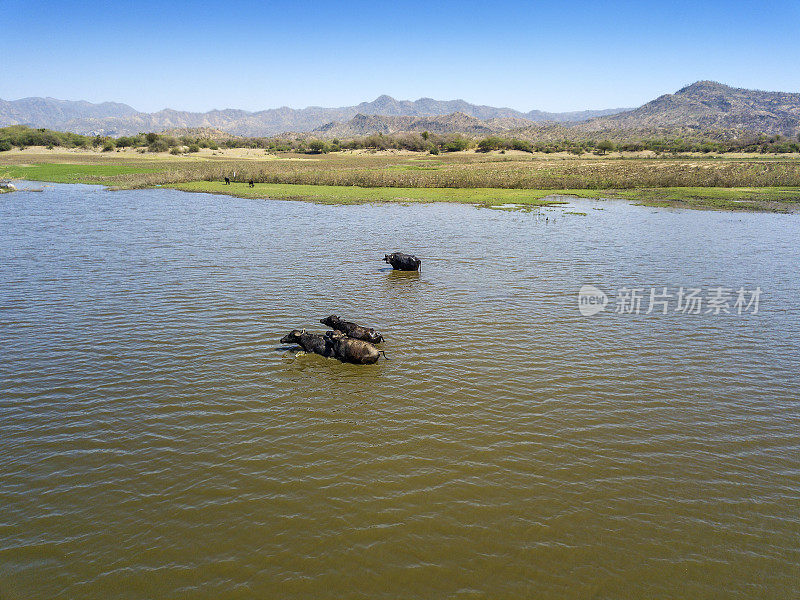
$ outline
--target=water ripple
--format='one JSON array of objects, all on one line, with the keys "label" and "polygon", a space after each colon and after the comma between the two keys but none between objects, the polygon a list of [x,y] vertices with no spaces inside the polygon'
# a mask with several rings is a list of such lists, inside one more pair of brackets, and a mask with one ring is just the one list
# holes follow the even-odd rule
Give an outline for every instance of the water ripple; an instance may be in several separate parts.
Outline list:
[{"label": "water ripple", "polygon": [[[51,186],[37,195],[7,195],[0,206],[0,598],[350,598],[629,598],[794,597],[800,577],[797,508],[800,503],[800,316],[798,275],[800,229],[797,216],[656,211],[611,201],[585,219],[558,218],[547,225],[535,216],[452,205],[338,207],[185,194],[168,190],[109,192],[86,186]],[[586,282],[610,291],[623,286],[762,286],[765,298],[759,315],[579,315],[575,293]],[[364,368],[291,351],[277,341],[292,328],[323,331],[317,320],[334,312],[383,330],[388,360]],[[420,274],[394,273],[379,261],[385,251],[406,248],[424,258]]]}]

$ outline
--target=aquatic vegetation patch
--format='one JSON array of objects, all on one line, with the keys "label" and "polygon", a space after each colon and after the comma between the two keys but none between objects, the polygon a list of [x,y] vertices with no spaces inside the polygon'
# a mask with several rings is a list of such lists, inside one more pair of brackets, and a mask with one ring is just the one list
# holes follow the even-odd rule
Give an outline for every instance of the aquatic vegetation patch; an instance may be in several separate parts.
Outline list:
[{"label": "aquatic vegetation patch", "polygon": [[800,187],[686,187],[627,190],[609,190],[609,197],[613,197],[631,200],[642,205],[656,207],[686,207],[718,210],[784,212],[791,212],[800,206]]}]

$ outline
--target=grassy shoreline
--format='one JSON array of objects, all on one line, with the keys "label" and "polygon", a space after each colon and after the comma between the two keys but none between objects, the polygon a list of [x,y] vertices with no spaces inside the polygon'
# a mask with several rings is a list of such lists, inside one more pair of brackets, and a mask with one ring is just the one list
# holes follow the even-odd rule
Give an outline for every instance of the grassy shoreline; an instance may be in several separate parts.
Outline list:
[{"label": "grassy shoreline", "polygon": [[[559,196],[624,199],[648,206],[741,211],[796,212],[800,206],[800,159],[765,160],[754,157],[711,159],[699,157],[644,158],[640,156],[608,158],[542,157],[495,154],[456,153],[439,157],[391,153],[326,155],[314,157],[292,155],[255,157],[224,153],[208,157],[83,152],[17,152],[0,154],[0,177],[64,183],[103,184],[117,190],[165,186],[186,191],[233,195],[238,197],[304,200],[332,204],[350,204],[370,202],[453,202],[486,205],[517,204],[529,207],[563,203]],[[224,185],[222,178],[237,173],[231,185]],[[251,178],[256,182],[252,189],[245,182]]]},{"label": "grassy shoreline", "polygon": [[230,185],[214,181],[194,181],[167,186],[184,191],[228,195],[244,198],[252,198],[311,201],[324,204],[353,204],[383,202],[412,203],[452,202],[485,205],[495,205],[512,203],[530,206],[539,206],[564,203],[566,201],[555,198],[545,199],[554,196],[580,196],[580,190],[531,190],[484,188],[403,188],[385,187],[367,188],[355,186],[337,186],[257,183],[252,189],[245,183],[234,182]]},{"label": "grassy shoreline", "polygon": [[557,189],[547,190],[528,190],[493,188],[362,188],[354,186],[326,186],[287,184],[257,184],[252,188],[243,182],[226,185],[222,182],[195,181],[167,186],[189,192],[229,195],[234,197],[310,201],[326,204],[352,204],[386,202],[408,203],[449,202],[496,206],[506,204],[516,204],[529,207],[554,205],[566,203],[563,197],[628,200],[643,206],[739,211],[790,212],[798,208],[791,205],[800,201],[800,188],[655,188],[631,190]]}]

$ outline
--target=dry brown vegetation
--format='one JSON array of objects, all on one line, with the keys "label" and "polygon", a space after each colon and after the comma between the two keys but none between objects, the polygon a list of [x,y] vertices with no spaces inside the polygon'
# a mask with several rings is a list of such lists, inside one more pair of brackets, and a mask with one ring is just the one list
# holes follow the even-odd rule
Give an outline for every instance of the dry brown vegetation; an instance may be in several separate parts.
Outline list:
[{"label": "dry brown vegetation", "polygon": [[20,152],[4,154],[2,164],[42,163],[115,164],[149,167],[153,172],[123,174],[110,177],[98,176],[97,181],[124,187],[141,187],[182,182],[220,180],[227,176],[239,181],[253,180],[260,183],[378,187],[489,188],[526,189],[616,189],[686,187],[800,187],[800,159],[753,158],[721,159],[685,158],[613,158],[545,157],[526,155],[455,153],[436,157],[415,155],[342,153],[313,156],[287,155],[282,159],[259,160],[230,158],[223,155],[203,158],[124,155],[92,153],[34,153]]},{"label": "dry brown vegetation", "polygon": [[[676,194],[653,194],[652,190],[759,189],[781,188],[778,201],[798,201],[800,193],[789,188],[800,188],[800,159],[792,157],[768,158],[759,155],[718,158],[689,157],[677,158],[645,158],[640,155],[593,157],[463,152],[437,156],[396,153],[338,153],[313,156],[289,154],[242,158],[224,154],[176,157],[164,154],[77,152],[25,152],[4,153],[0,161],[0,175],[4,163],[9,170],[27,164],[49,165],[52,173],[58,165],[59,173],[48,176],[41,168],[39,174],[20,173],[15,176],[54,181],[78,181],[100,183],[121,188],[140,188],[191,182],[214,182],[230,176],[235,183],[252,180],[259,184],[318,186],[356,186],[360,188],[467,188],[488,188],[512,190],[618,190],[631,193],[619,194],[626,197],[650,189],[642,198],[660,198],[673,201]],[[75,165],[76,176],[70,179],[62,178],[69,169],[65,163]],[[686,197],[689,192],[681,191],[676,195]]]},{"label": "dry brown vegetation", "polygon": [[199,180],[207,181],[218,180],[236,173],[236,180],[243,181],[250,179],[260,183],[378,187],[487,188],[528,189],[618,189],[680,187],[800,187],[800,160],[617,159],[557,159],[461,154],[434,158],[364,155],[327,155],[308,160],[281,160],[259,161],[221,160],[175,163],[165,162],[157,173],[121,175],[115,183],[128,187],[146,187],[151,185]]}]

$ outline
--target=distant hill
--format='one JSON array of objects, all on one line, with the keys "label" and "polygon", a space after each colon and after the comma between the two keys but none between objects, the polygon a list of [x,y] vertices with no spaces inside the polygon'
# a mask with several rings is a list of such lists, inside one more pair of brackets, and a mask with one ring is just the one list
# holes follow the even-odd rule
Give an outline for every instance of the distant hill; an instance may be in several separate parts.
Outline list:
[{"label": "distant hill", "polygon": [[36,127],[56,128],[76,119],[93,119],[100,120],[110,118],[124,118],[137,114],[136,110],[128,105],[110,102],[95,104],[84,101],[68,101],[51,98],[32,97],[11,101],[0,100],[0,126],[4,126],[21,124]]},{"label": "distant hill", "polygon": [[142,113],[125,104],[108,103],[96,104],[57,100],[50,98],[29,98],[13,101],[0,101],[0,126],[19,124],[92,135],[133,135],[140,132],[208,128],[242,136],[269,136],[289,131],[307,132],[332,122],[345,122],[359,115],[373,115],[407,117],[443,116],[458,113],[481,120],[502,119],[520,119],[526,122],[554,121],[577,122],[600,115],[613,114],[626,109],[614,109],[560,113],[549,113],[535,110],[525,113],[511,109],[471,104],[462,100],[442,101],[424,98],[414,101],[403,101],[384,95],[371,102],[364,102],[354,106],[334,108],[312,107],[297,109],[285,107],[255,112],[231,109],[210,111],[201,113],[165,109],[154,113]]},{"label": "distant hill", "polygon": [[187,136],[195,138],[203,138],[209,140],[218,140],[218,141],[240,137],[215,128],[203,127],[198,127],[196,128],[174,128],[165,130],[159,133],[171,136],[178,137]]},{"label": "distant hill", "polygon": [[400,101],[386,95],[382,95],[372,102],[364,102],[354,107],[356,114],[371,115],[400,116],[442,116],[454,114],[462,114],[482,120],[486,120],[502,118],[514,118],[537,122],[545,121],[568,122],[584,121],[595,117],[618,113],[629,109],[623,108],[579,111],[555,113],[533,110],[526,113],[509,108],[500,108],[489,106],[471,104],[463,100],[439,101],[429,98],[422,98],[415,101]]},{"label": "distant hill", "polygon": [[511,130],[530,125],[528,120],[515,117],[502,117],[483,120],[459,111],[447,115],[425,116],[391,116],[358,114],[350,120],[338,123],[332,122],[313,130],[312,134],[318,134],[322,137],[337,137],[344,138],[368,135],[374,133],[390,134],[402,132],[421,132],[426,131],[439,134],[458,133],[473,135],[482,135]]},{"label": "distant hill", "polygon": [[700,81],[683,88],[675,93],[661,96],[636,109],[594,119],[575,126],[577,130],[587,132],[602,131],[670,129],[737,132],[761,132],[767,134],[780,134],[792,137],[800,133],[800,93],[770,92],[735,88],[712,81]]}]

